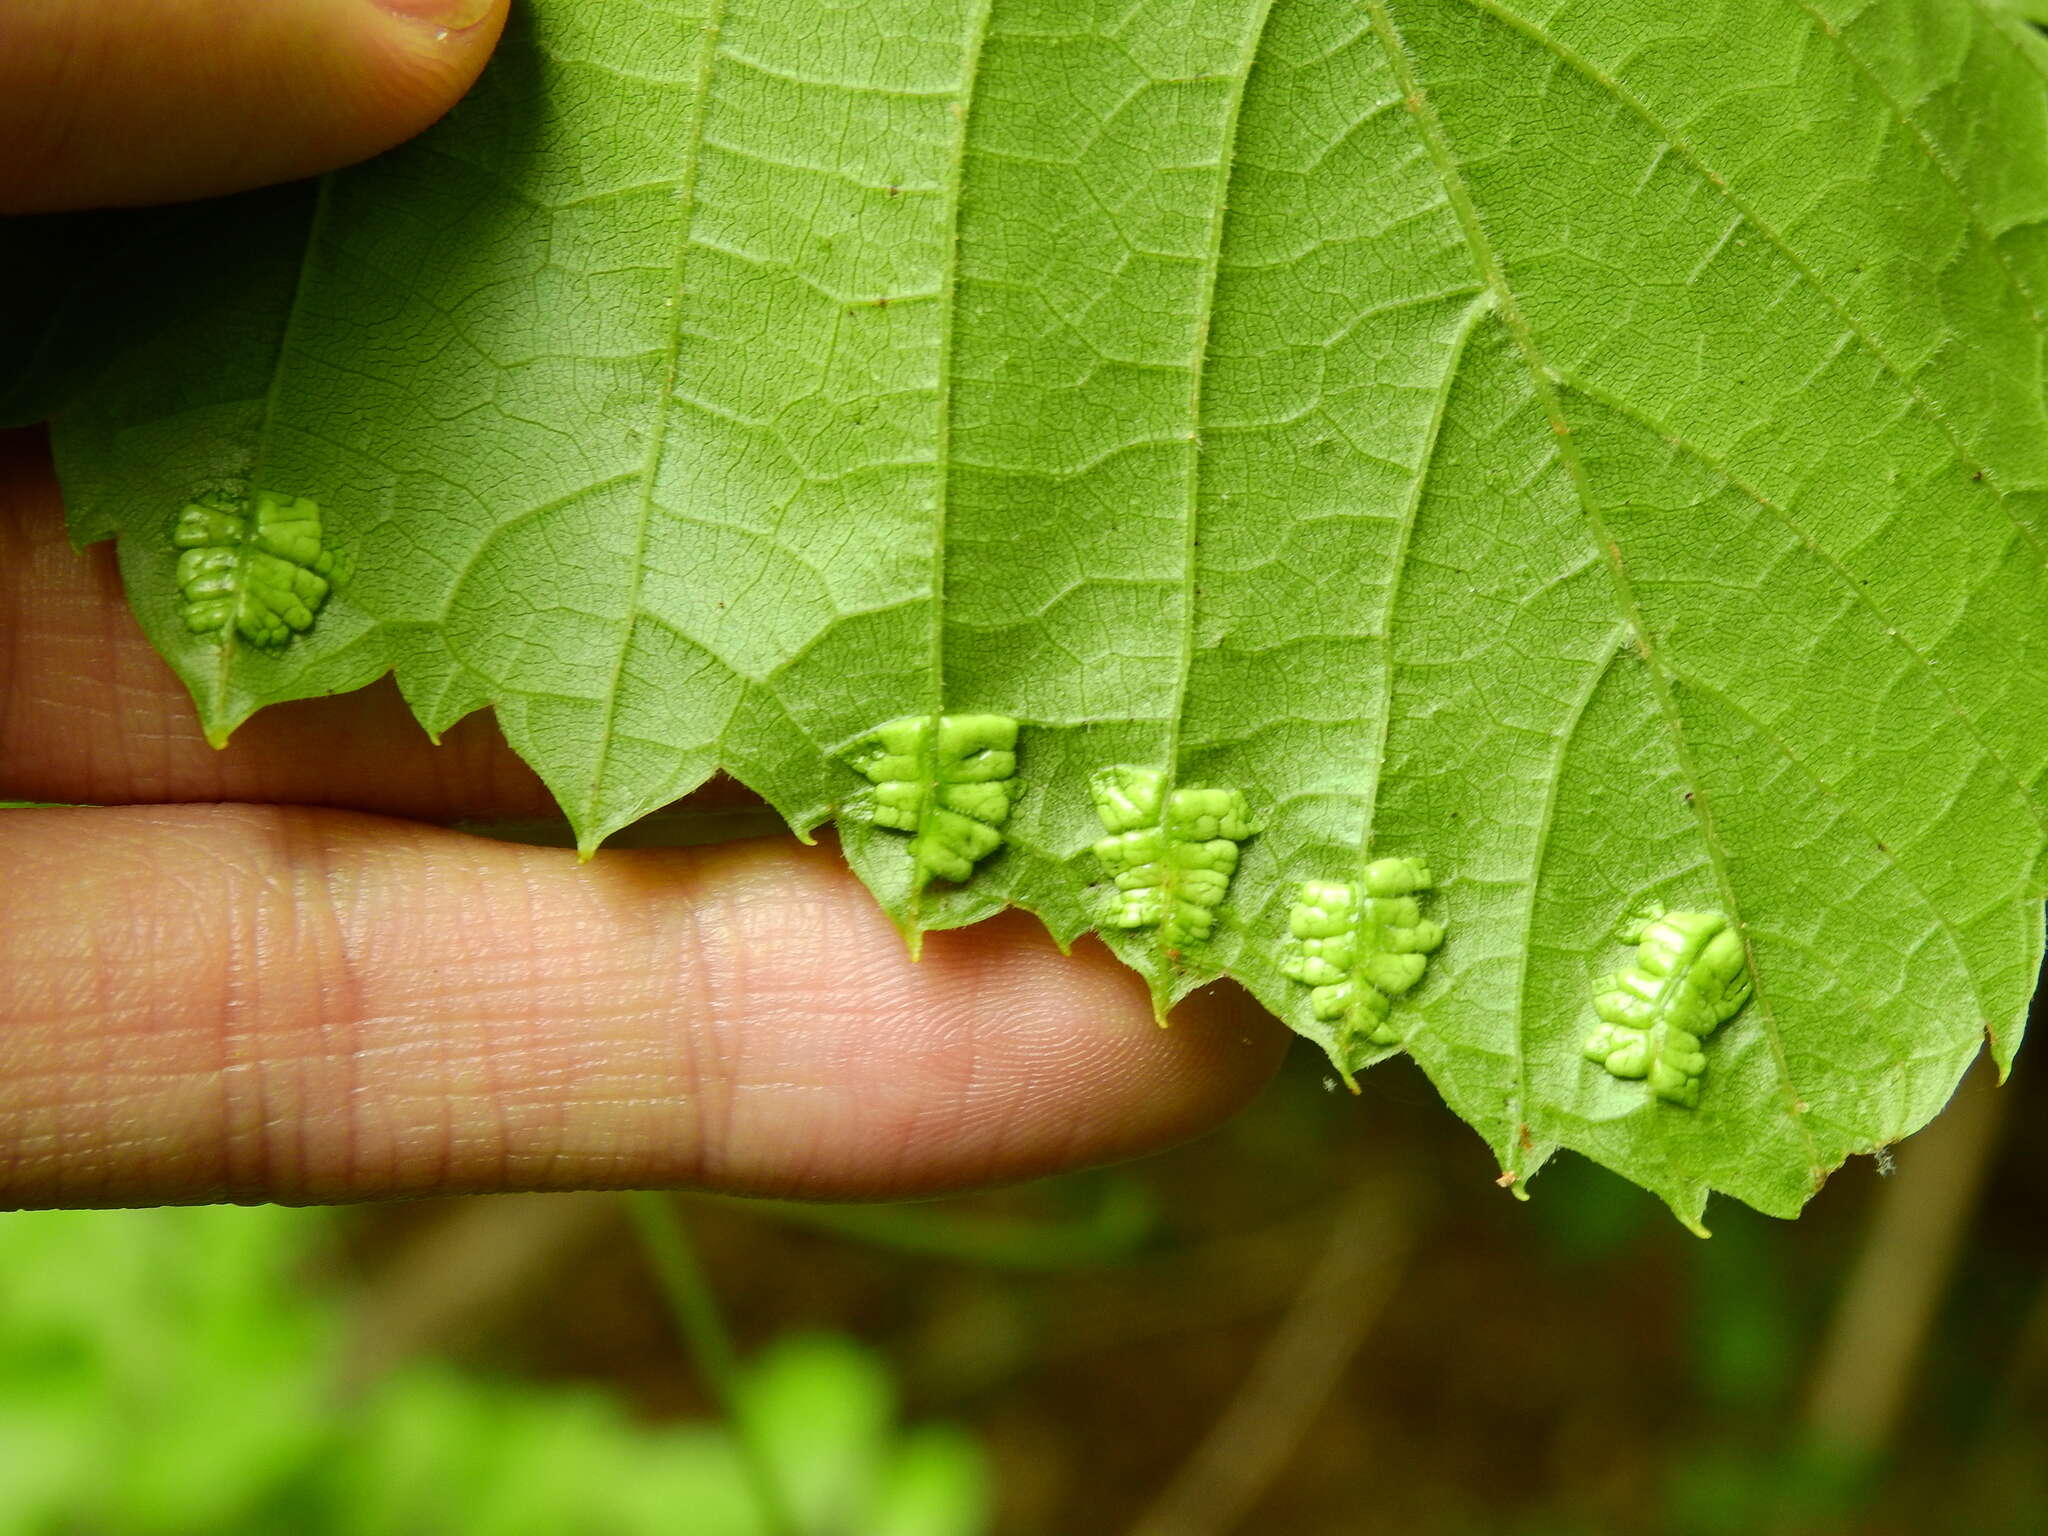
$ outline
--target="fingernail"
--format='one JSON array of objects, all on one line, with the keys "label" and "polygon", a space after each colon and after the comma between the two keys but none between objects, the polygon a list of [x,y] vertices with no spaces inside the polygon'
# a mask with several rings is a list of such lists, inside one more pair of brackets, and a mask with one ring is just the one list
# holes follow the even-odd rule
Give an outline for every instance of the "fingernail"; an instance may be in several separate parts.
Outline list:
[{"label": "fingernail", "polygon": [[447,33],[465,30],[485,20],[496,8],[499,0],[375,0],[383,9],[406,18],[435,27]]}]

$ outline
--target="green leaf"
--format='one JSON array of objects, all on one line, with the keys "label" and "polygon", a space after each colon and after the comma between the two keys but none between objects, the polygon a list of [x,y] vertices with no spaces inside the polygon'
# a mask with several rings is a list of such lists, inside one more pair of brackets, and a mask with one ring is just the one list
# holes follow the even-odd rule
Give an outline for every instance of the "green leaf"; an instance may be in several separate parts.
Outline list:
[{"label": "green leaf", "polygon": [[[1696,1224],[1710,1189],[1789,1215],[1843,1159],[1912,1131],[1940,1108],[1983,1037],[2009,1062],[2041,950],[2048,753],[2048,467],[2040,311],[2048,290],[2048,65],[2028,28],[1989,0],[1571,0],[1520,8],[1503,0],[882,0],[843,9],[712,0],[621,7],[534,0],[474,96],[424,140],[354,172],[138,227],[163,255],[149,303],[119,265],[70,300],[67,366],[56,444],[81,540],[117,536],[134,605],[221,735],[266,702],[357,686],[390,669],[430,731],[488,704],[558,795],[586,848],[724,768],[762,792],[800,832],[838,814],[848,857],[910,932],[1027,906],[1063,941],[1097,927],[1167,1002],[1222,973],[1238,977],[1349,1074],[1397,1048],[1412,1055],[1520,1185],[1564,1145],[1645,1183]],[[1739,938],[1754,1000],[1706,1037],[1695,1108],[1587,1060],[1597,982],[1632,965],[1620,927],[1650,904],[1721,919]],[[303,634],[261,647],[187,625],[172,530],[198,496],[312,500],[327,548],[353,567]],[[860,749],[880,729],[979,715],[1019,722],[999,842],[953,881],[878,816]],[[1119,926],[1090,784],[1106,770],[1243,800],[1246,838],[1145,833],[1176,853],[1113,866],[1221,895],[1200,924]],[[1340,948],[1389,1006],[1385,1046],[1366,1003],[1318,1012],[1289,914],[1327,898],[1359,925]],[[1374,896],[1370,869],[1391,858],[1428,870],[1428,888]]]},{"label": "green leaf", "polygon": [[1990,0],[1994,4],[2000,4],[2017,16],[2038,24],[2048,24],[2048,0]]},{"label": "green leaf", "polygon": [[[595,1390],[473,1375],[431,1358],[405,1360],[358,1398],[334,1392],[335,1371],[350,1330],[338,1302],[298,1273],[330,1234],[326,1211],[213,1206],[163,1209],[6,1212],[0,1225],[0,1501],[10,1531],[305,1533],[429,1531],[475,1536],[560,1531],[619,1536],[687,1530],[691,1536],[761,1536],[764,1527],[730,1428],[708,1424],[644,1426]],[[940,1425],[899,1425],[887,1363],[840,1335],[777,1338],[742,1374],[743,1396],[805,1508],[805,1532],[859,1531],[864,1536],[971,1536],[988,1528],[992,1501],[983,1452],[966,1433]]]}]

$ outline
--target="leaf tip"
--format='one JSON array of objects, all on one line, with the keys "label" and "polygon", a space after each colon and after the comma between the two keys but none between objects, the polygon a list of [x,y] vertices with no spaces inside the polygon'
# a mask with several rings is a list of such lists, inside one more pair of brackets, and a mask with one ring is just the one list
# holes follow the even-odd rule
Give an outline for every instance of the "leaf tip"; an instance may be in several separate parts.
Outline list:
[{"label": "leaf tip", "polygon": [[896,924],[909,958],[913,964],[921,962],[923,939],[926,933],[914,913],[910,917]]},{"label": "leaf tip", "polygon": [[2003,1086],[2008,1080],[2017,1046],[2016,1042],[2008,1047],[2002,1044],[2001,1034],[1995,1025],[1987,1020],[1983,1031],[1987,1053],[1992,1061],[1996,1073],[1995,1081],[1997,1086]]},{"label": "leaf tip", "polygon": [[1679,1224],[1696,1237],[1707,1240],[1713,1234],[1705,1225],[1703,1219],[1706,1202],[1706,1191],[1697,1189],[1684,1204],[1667,1196],[1666,1204]]},{"label": "leaf tip", "polygon": [[185,680],[197,714],[204,738],[213,750],[223,750],[236,732],[259,708],[215,676],[196,677],[185,673]]},{"label": "leaf tip", "polygon": [[1162,1029],[1170,1027],[1171,1021],[1169,1015],[1174,1002],[1169,982],[1163,977],[1155,975],[1147,975],[1147,981],[1155,1024]]}]

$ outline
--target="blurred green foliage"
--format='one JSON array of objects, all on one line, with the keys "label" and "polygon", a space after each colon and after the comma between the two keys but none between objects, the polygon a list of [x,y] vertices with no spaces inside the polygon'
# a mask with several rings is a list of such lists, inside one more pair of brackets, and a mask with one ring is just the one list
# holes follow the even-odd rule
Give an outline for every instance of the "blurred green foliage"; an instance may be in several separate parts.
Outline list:
[{"label": "blurred green foliage", "polygon": [[[618,1536],[685,1531],[692,1536],[755,1536],[761,1531],[731,1436],[715,1425],[638,1425],[603,1391],[478,1378],[429,1359],[406,1364],[351,1401],[333,1388],[347,1335],[342,1301],[305,1282],[302,1266],[330,1229],[327,1213],[276,1207],[15,1213],[0,1217],[0,1533],[11,1536],[219,1536],[281,1532],[341,1536]],[[898,1428],[894,1384],[876,1357],[841,1336],[784,1337],[747,1369],[740,1390],[807,1534],[858,1536],[974,1536],[987,1528],[990,1498],[980,1450],[964,1433],[939,1427]]]}]

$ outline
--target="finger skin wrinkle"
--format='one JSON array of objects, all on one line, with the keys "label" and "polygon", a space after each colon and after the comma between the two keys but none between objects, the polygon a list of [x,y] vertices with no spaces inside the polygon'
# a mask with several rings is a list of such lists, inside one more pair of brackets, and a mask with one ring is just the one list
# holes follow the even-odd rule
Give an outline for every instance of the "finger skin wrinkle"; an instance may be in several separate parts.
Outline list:
[{"label": "finger skin wrinkle", "polygon": [[[305,818],[285,811],[256,812],[266,826],[269,864],[248,920],[247,964],[232,995],[251,999],[243,1016],[223,1032],[223,1077],[241,1072],[250,1102],[239,1104],[243,1158],[230,1160],[228,1178],[237,1187],[306,1186],[320,1165],[357,1166],[362,1156],[355,1114],[365,997],[357,968],[358,950],[340,919],[335,899],[335,868],[331,846]],[[277,1068],[266,1045],[273,1020],[303,1017],[309,1044],[302,1062]],[[315,1135],[328,1138],[325,1148],[313,1145]]]},{"label": "finger skin wrinkle", "polygon": [[220,806],[0,813],[0,1107],[0,1201],[114,1204],[230,1198],[324,1201],[469,1190],[672,1186],[844,1198],[926,1193],[1124,1156],[1192,1133],[1237,1107],[1278,1060],[1279,1028],[1235,1005],[1196,1006],[1169,1032],[1153,1026],[1142,985],[1099,949],[1065,960],[1023,914],[929,940],[921,967],[833,853],[773,839],[718,848],[606,854],[583,866],[567,851],[512,847],[409,823],[335,812]]},{"label": "finger skin wrinkle", "polygon": [[[675,951],[689,961],[673,979],[673,985],[686,995],[707,1026],[685,1064],[685,1075],[692,1102],[696,1105],[694,1155],[697,1167],[715,1178],[720,1147],[731,1141],[737,1094],[731,1090],[724,1064],[710,1059],[727,1024],[715,1014],[718,998],[729,995],[734,982],[726,969],[726,948],[712,942],[704,924],[693,916],[684,920],[684,943]],[[738,920],[744,922],[748,907],[743,903],[737,907]],[[716,1092],[713,1084],[726,1084],[724,1091]]]},{"label": "finger skin wrinkle", "polygon": [[[152,1064],[160,1056],[204,1058],[218,1047],[205,1023],[191,1019],[177,994],[158,991],[131,960],[169,941],[191,945],[180,982],[196,991],[218,994],[225,989],[223,911],[186,908],[175,885],[166,893],[171,905],[121,903],[118,892],[149,880],[149,872],[114,852],[103,872],[111,899],[103,922],[74,923],[71,912],[44,901],[4,903],[7,1005],[5,1062],[9,1083],[8,1184],[36,1180],[46,1168],[62,1171],[53,1193],[88,1203],[100,1195],[95,1165],[73,1166],[70,1148],[105,1139],[107,1161],[156,1167],[169,1177],[205,1178],[212,1172],[187,1161],[180,1148],[158,1141],[154,1127],[217,1109],[191,1101],[205,1086],[161,1075]],[[62,884],[70,857],[62,831],[79,813],[47,813],[57,822],[57,836],[7,848],[8,890],[44,892]]]}]

